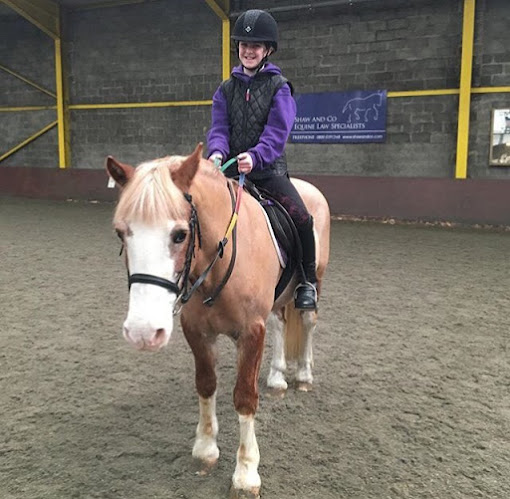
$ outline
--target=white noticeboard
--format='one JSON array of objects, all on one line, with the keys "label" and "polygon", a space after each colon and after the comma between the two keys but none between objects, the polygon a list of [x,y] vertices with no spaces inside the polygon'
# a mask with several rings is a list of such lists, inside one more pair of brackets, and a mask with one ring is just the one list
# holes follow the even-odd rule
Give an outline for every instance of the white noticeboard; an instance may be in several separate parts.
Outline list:
[{"label": "white noticeboard", "polygon": [[491,166],[510,166],[510,109],[492,109],[491,132],[490,155],[489,162]]}]

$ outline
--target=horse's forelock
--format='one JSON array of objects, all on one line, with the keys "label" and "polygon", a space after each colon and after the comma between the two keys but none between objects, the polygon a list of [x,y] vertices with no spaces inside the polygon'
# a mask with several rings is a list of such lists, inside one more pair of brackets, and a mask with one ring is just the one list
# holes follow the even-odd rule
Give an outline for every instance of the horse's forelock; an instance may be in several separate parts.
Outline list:
[{"label": "horse's forelock", "polygon": [[171,219],[183,218],[186,213],[186,204],[183,194],[174,184],[171,177],[171,171],[182,163],[184,157],[178,156],[173,156],[143,163],[137,167],[133,176],[122,192],[114,216],[114,223],[128,220],[144,222],[153,225],[159,224]]}]

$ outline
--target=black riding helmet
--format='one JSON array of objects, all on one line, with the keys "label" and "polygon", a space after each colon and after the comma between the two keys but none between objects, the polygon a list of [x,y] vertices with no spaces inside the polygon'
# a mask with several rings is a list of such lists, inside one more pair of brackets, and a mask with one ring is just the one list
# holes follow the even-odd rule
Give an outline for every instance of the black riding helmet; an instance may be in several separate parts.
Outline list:
[{"label": "black riding helmet", "polygon": [[253,9],[245,12],[236,20],[231,38],[236,42],[236,46],[240,41],[249,42],[264,42],[270,46],[276,51],[278,42],[278,29],[276,21],[269,13],[262,10]]}]

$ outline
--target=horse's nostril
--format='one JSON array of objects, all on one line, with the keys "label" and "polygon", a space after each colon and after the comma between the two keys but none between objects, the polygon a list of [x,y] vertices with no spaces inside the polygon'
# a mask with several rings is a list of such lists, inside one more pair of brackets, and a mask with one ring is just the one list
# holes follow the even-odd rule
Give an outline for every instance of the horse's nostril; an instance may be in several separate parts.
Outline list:
[{"label": "horse's nostril", "polygon": [[164,340],[165,336],[165,329],[161,328],[157,329],[154,339],[156,344],[158,344],[162,342]]}]

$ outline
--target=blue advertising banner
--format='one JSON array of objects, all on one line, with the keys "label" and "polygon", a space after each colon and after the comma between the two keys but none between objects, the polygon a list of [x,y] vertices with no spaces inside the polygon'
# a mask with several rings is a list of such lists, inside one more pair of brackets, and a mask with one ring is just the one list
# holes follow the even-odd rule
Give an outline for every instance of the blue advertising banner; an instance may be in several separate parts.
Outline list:
[{"label": "blue advertising banner", "polygon": [[309,93],[296,95],[297,115],[290,136],[292,143],[355,143],[384,142],[386,138],[386,124],[387,90],[373,90],[371,91],[358,91],[339,93]]}]

